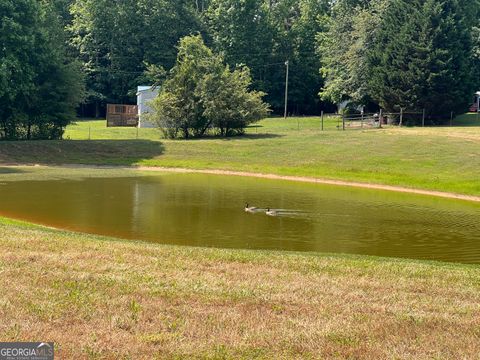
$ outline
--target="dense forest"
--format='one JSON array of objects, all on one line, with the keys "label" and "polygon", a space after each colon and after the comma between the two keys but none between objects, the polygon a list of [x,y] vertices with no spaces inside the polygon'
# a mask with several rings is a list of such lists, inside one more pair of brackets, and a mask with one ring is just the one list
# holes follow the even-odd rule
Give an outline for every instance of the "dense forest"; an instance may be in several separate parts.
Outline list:
[{"label": "dense forest", "polygon": [[233,69],[240,67],[248,68],[252,79],[251,89],[266,94],[264,100],[276,114],[282,112],[284,102],[286,62],[289,61],[289,110],[296,114],[318,114],[320,110],[334,111],[335,105],[348,99],[353,104],[395,110],[402,108],[416,110],[425,108],[429,114],[453,111],[459,113],[466,110],[473,92],[480,87],[480,33],[477,0],[255,0],[2,0],[0,6],[0,138],[59,138],[74,111],[83,116],[102,116],[106,103],[134,103],[137,85],[161,84],[165,74],[175,66],[180,40],[188,35],[200,35],[206,45]]}]

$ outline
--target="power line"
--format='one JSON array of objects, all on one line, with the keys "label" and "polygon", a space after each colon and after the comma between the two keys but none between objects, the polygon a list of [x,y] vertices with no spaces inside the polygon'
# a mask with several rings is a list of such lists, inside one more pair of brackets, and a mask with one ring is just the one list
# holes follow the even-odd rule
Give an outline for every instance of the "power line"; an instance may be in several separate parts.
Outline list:
[{"label": "power line", "polygon": [[[221,50],[220,55],[228,55],[229,57],[240,56],[244,56],[253,57],[257,56],[263,58],[264,56],[279,57],[284,57],[287,55],[291,56],[293,55],[300,56],[304,58],[318,58],[320,57],[318,53],[314,51],[308,52],[297,52],[295,51],[287,53],[276,53],[272,52],[266,53],[238,53],[222,52]],[[145,54],[139,56],[110,54],[106,54],[95,58],[107,59],[105,60],[118,59],[133,59],[135,60],[141,58],[145,58]],[[176,58],[176,54],[171,56],[163,56],[164,59]]]},{"label": "power line", "polygon": [[[145,71],[132,71],[116,69],[109,69],[107,64],[107,66],[103,67],[99,67],[102,69],[96,70],[91,70],[91,72],[99,73],[120,74],[145,74]],[[263,68],[280,66],[284,66],[286,62],[279,62],[275,63],[270,63],[252,66],[252,68]],[[289,61],[289,66],[292,66],[290,62]]]}]

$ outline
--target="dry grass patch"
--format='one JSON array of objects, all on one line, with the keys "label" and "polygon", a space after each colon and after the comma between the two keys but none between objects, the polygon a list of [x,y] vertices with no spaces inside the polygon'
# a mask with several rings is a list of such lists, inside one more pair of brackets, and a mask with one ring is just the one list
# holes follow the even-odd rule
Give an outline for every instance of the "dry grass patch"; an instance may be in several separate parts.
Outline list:
[{"label": "dry grass patch", "polygon": [[0,338],[6,341],[24,340],[55,341],[60,358],[136,358],[207,358],[211,359],[256,358],[353,358],[372,359],[477,358],[480,350],[480,267],[345,256],[309,255],[285,253],[185,248],[136,243],[45,229],[0,220]]}]

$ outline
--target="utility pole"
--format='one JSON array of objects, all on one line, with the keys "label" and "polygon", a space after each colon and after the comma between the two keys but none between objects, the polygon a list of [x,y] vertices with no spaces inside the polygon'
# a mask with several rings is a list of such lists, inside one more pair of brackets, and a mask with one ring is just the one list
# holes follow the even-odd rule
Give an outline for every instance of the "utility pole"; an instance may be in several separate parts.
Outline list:
[{"label": "utility pole", "polygon": [[286,67],[286,77],[285,96],[285,104],[284,119],[288,118],[287,117],[288,105],[288,94],[289,76],[289,62],[288,59],[285,63]]}]

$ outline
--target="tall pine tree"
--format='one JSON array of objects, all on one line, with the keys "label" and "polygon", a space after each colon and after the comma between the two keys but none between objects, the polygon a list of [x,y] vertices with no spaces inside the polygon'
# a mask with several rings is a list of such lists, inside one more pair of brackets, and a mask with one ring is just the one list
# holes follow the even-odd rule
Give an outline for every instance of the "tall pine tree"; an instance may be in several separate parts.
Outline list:
[{"label": "tall pine tree", "polygon": [[434,117],[443,116],[447,118],[451,111],[458,114],[465,111],[474,89],[472,56],[473,52],[471,24],[468,20],[468,9],[464,2],[456,0],[433,0],[419,1],[391,0],[375,33],[374,44],[370,52],[371,74],[369,85],[370,94],[384,109],[397,112],[400,108],[419,111],[426,109],[428,115]]}]

